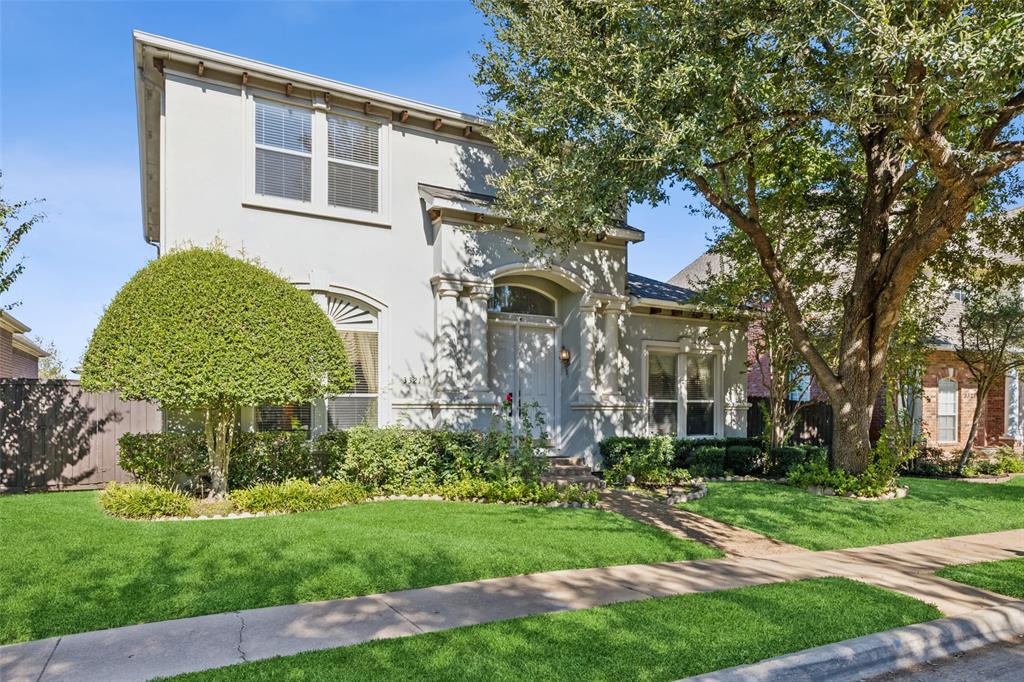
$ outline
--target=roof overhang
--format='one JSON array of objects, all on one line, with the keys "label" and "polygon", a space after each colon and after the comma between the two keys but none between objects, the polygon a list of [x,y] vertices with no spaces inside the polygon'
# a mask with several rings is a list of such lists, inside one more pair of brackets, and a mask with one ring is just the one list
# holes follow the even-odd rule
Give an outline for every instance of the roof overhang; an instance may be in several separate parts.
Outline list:
[{"label": "roof overhang", "polygon": [[50,354],[30,340],[23,334],[17,334],[12,337],[12,346],[15,350],[34,357],[39,358],[48,357]]},{"label": "roof overhang", "polygon": [[[504,220],[494,208],[494,196],[432,185],[420,182],[418,188],[420,196],[430,217],[435,220],[446,215],[473,222],[482,223],[487,221],[500,222]],[[636,243],[644,240],[645,236],[643,231],[627,225],[612,227],[605,231],[603,240],[614,240],[625,243]]]},{"label": "roof overhang", "polygon": [[30,328],[6,311],[0,310],[0,329],[8,331],[13,334],[21,334],[29,332]]}]

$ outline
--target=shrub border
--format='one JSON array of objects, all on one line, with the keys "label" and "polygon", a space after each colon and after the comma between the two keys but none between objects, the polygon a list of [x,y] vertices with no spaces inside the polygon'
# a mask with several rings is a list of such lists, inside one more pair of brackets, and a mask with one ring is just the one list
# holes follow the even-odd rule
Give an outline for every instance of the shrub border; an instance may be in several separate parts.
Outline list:
[{"label": "shrub border", "polygon": [[801,488],[806,492],[820,496],[830,496],[863,501],[882,501],[905,498],[909,492],[909,488],[905,487],[898,487],[894,490],[879,496],[859,496],[852,493],[848,493],[841,495],[837,495],[833,489],[826,487],[810,486],[806,488]]}]

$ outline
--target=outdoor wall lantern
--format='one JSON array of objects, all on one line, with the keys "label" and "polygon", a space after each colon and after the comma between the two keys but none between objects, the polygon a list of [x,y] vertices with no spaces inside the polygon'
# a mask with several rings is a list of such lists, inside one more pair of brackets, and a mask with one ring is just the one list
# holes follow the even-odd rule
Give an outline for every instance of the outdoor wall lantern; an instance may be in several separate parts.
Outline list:
[{"label": "outdoor wall lantern", "polygon": [[560,350],[559,357],[563,365],[566,375],[568,372],[569,364],[571,360],[571,354],[568,348],[563,345]]}]

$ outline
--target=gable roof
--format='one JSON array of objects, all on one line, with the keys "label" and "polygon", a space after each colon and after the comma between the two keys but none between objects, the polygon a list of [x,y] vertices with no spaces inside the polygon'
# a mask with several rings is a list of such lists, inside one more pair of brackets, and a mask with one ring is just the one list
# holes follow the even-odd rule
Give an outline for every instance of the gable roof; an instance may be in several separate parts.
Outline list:
[{"label": "gable roof", "polygon": [[627,293],[637,298],[679,304],[689,303],[697,294],[692,290],[632,273],[627,273]]}]

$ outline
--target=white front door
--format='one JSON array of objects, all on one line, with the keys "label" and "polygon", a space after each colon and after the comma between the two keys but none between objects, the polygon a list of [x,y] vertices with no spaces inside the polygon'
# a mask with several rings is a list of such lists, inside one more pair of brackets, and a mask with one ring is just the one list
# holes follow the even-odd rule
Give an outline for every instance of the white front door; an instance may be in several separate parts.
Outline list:
[{"label": "white front door", "polygon": [[[493,390],[503,401],[508,394],[512,394],[514,418],[518,419],[520,406],[537,405],[528,409],[531,419],[537,411],[542,415],[545,423],[543,429],[549,436],[553,445],[557,443],[558,430],[556,420],[556,369],[557,361],[555,326],[522,319],[491,318],[489,325],[489,373]],[[535,424],[534,433],[538,434],[540,430]]]}]

